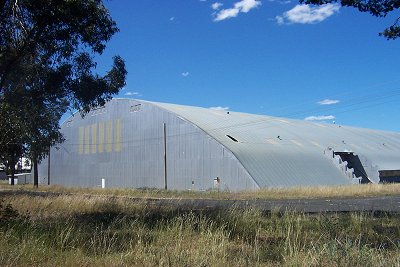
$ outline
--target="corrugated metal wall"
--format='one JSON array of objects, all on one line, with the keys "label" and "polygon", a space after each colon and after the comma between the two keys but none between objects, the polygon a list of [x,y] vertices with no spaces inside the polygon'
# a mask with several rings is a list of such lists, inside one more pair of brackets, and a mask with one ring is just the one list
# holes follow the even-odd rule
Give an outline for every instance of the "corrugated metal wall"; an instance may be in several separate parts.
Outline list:
[{"label": "corrugated metal wall", "polygon": [[[379,175],[378,170],[400,170],[400,133],[357,128],[333,124],[314,123],[298,120],[234,112],[215,111],[204,108],[152,102],[159,106],[187,119],[214,138],[232,152],[245,168],[260,187],[282,187],[351,184],[352,180],[339,170],[325,154],[326,150],[330,148],[334,151],[349,151],[359,156],[363,166],[370,180],[374,182],[379,182]],[[228,135],[234,138],[237,142],[228,137]]]},{"label": "corrugated metal wall", "polygon": [[[191,123],[186,121],[175,114],[150,103],[124,99],[113,99],[105,107],[91,111],[83,120],[78,113],[62,125],[62,130],[67,141],[51,150],[51,184],[58,184],[87,187],[101,186],[101,179],[106,179],[106,187],[164,188],[164,122],[166,126],[167,184],[168,189],[184,189],[207,190],[213,188],[215,177],[220,177],[220,189],[234,191],[246,189],[255,189],[259,187],[232,153],[214,139]],[[39,165],[39,175],[41,183],[47,183],[47,158]]]}]

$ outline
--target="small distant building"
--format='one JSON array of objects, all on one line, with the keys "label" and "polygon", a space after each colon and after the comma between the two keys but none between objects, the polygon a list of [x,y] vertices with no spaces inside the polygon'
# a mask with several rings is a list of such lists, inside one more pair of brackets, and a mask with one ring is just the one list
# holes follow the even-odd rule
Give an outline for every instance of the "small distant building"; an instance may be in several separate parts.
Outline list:
[{"label": "small distant building", "polygon": [[[32,174],[30,173],[19,173],[14,175],[14,184],[31,184],[32,182]],[[9,175],[9,184],[11,184],[11,178]]]},{"label": "small distant building", "polygon": [[7,179],[7,175],[4,169],[0,169],[0,180],[6,180]]},{"label": "small distant building", "polygon": [[[31,161],[27,158],[24,157],[20,158],[15,166],[15,175],[20,174],[26,175],[30,175],[31,169]],[[2,164],[0,164],[0,180],[6,180],[8,179],[10,175],[7,175],[6,171],[6,167]],[[24,177],[23,181],[28,181],[28,179]]]},{"label": "small distant building", "polygon": [[[158,188],[184,190],[214,190],[217,184],[219,190],[237,191],[276,187],[335,185],[358,183],[378,183],[384,180],[382,176],[397,175],[400,168],[400,133],[357,128],[331,124],[322,124],[305,121],[235,112],[218,111],[204,108],[126,99],[113,99],[104,106],[93,110],[82,119],[79,115],[72,116],[61,125],[61,130],[65,137],[65,142],[51,149],[50,168],[50,183],[73,186],[90,187],[102,186],[109,187]],[[47,158],[39,165],[39,178],[41,183],[47,183],[49,171]]]}]

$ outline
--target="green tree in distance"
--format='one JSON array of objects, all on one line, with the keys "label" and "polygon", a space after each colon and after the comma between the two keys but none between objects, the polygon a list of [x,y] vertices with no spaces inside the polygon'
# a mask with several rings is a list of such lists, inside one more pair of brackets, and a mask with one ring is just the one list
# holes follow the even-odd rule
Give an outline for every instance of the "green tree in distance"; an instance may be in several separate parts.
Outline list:
[{"label": "green tree in distance", "polygon": [[25,152],[27,147],[25,145],[26,141],[25,126],[20,113],[19,109],[14,109],[12,105],[4,102],[0,102],[0,157],[0,161],[5,167],[9,172],[11,176],[11,184],[14,185],[15,167],[18,161]]},{"label": "green tree in distance", "polygon": [[[18,149],[18,157],[27,152],[33,162],[38,162],[49,152],[49,146],[62,141],[58,123],[61,115],[69,109],[79,110],[83,116],[92,108],[104,104],[125,85],[126,71],[124,62],[121,57],[115,56],[110,70],[103,77],[95,73],[96,64],[93,59],[96,54],[100,55],[105,50],[106,44],[118,29],[101,0],[0,0],[0,103],[3,107],[5,117],[1,116],[0,129],[5,135],[0,141],[0,146],[12,144],[7,140],[14,136],[20,136],[14,143],[20,145],[23,149]],[[5,150],[0,150],[1,159],[10,159]],[[19,128],[14,126],[12,121],[18,121]],[[9,118],[7,114],[13,114],[13,119]]]},{"label": "green tree in distance", "polygon": [[[348,7],[352,7],[356,8],[360,11],[369,13],[377,17],[386,17],[390,12],[398,10],[400,7],[400,0],[340,0],[300,0],[300,3],[310,4],[321,5],[332,3],[339,3],[343,6]],[[400,27],[399,23],[400,17],[398,17],[391,26],[387,28],[382,32],[378,34],[385,37],[389,40],[390,39],[395,39],[400,37]]]}]

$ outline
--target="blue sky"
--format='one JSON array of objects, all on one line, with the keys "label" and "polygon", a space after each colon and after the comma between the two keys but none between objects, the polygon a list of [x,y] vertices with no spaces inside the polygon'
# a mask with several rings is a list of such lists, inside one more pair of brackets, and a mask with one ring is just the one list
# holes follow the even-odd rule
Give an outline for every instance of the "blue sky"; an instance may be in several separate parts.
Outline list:
[{"label": "blue sky", "polygon": [[376,18],[351,8],[342,8],[336,5],[314,6],[304,6],[295,1],[277,0],[170,0],[166,1],[154,0],[133,1],[123,0],[105,2],[120,31],[108,44],[106,51],[97,60],[100,74],[110,67],[112,55],[120,54],[126,62],[128,73],[127,84],[117,97],[125,97],[195,106],[227,108],[236,111],[311,120],[323,122],[394,131],[400,131],[400,77],[399,72],[400,52],[400,40],[390,41],[378,36],[379,32],[393,23],[396,17],[392,14],[385,18]]}]

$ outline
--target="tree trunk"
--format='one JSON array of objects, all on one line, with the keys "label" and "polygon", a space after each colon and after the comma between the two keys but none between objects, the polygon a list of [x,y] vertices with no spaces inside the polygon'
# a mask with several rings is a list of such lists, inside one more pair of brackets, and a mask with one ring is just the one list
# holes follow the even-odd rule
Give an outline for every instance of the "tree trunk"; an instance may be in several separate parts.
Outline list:
[{"label": "tree trunk", "polygon": [[11,174],[11,185],[15,185],[14,179],[15,177],[15,165],[17,164],[18,160],[17,161],[13,155],[11,158],[10,170]]},{"label": "tree trunk", "polygon": [[11,185],[14,185],[15,169],[15,165],[13,165],[10,167],[11,177]]},{"label": "tree trunk", "polygon": [[33,179],[34,183],[34,187],[38,188],[38,163],[37,159],[33,159],[33,164],[34,172]]}]

